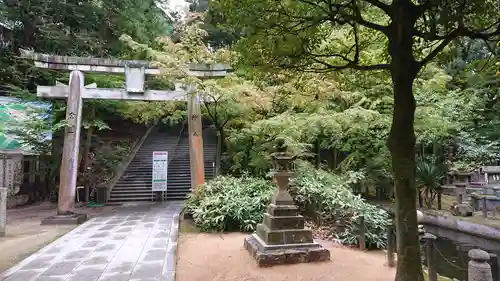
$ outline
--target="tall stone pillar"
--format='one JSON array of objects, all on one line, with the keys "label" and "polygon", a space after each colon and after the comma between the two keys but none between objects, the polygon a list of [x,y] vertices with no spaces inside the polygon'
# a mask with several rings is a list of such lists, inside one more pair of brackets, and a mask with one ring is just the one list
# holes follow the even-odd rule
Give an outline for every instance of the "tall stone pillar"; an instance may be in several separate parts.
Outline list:
[{"label": "tall stone pillar", "polygon": [[272,154],[273,162],[273,166],[275,171],[274,178],[277,185],[277,189],[264,215],[263,223],[258,224],[256,232],[245,239],[244,244],[245,247],[257,262],[259,266],[271,266],[281,264],[304,263],[330,260],[330,255],[329,251],[313,240],[312,231],[308,229],[304,229],[304,217],[299,214],[299,211],[288,191],[289,183],[289,179],[293,174],[292,164],[295,157],[288,151],[283,139],[276,140],[276,152]]},{"label": "tall stone pillar", "polygon": [[42,220],[42,224],[78,224],[86,220],[87,216],[83,214],[75,214],[74,210],[77,180],[80,139],[82,112],[82,99],[81,95],[84,90],[84,77],[82,72],[73,70],[70,74],[68,99],[67,103],[66,118],[68,125],[65,130],[62,160],[61,165],[57,212],[56,216],[50,217]]}]

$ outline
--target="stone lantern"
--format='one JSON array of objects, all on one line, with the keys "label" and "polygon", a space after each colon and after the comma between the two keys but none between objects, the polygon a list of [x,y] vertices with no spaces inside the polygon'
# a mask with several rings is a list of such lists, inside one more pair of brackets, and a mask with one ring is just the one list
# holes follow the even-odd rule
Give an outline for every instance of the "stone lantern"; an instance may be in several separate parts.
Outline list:
[{"label": "stone lantern", "polygon": [[288,191],[290,178],[293,174],[293,161],[296,157],[288,151],[284,139],[277,139],[275,148],[276,152],[271,155],[273,163],[274,177],[277,188],[264,216],[263,222],[257,225],[256,233],[246,238],[244,242],[245,247],[255,259],[259,266],[271,266],[281,264],[303,263],[330,260],[330,254],[328,250],[324,248],[319,244],[313,241],[312,235],[312,231],[308,229],[304,229],[304,217],[299,214],[299,211]]},{"label": "stone lantern", "polygon": [[271,201],[273,205],[279,206],[283,205],[286,206],[290,206],[294,205],[293,199],[290,195],[288,190],[289,188],[289,180],[293,173],[293,162],[295,157],[292,153],[288,152],[285,144],[283,139],[276,139],[276,149],[277,151],[271,154],[273,170],[275,175],[273,175],[276,185],[277,183],[277,189]]}]

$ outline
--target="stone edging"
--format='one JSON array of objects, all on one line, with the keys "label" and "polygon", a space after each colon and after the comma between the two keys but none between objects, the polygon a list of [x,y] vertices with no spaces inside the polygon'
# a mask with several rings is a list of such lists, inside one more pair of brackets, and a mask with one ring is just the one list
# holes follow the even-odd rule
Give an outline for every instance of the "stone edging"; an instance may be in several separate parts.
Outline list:
[{"label": "stone edging", "polygon": [[[163,276],[168,276],[167,278],[168,281],[172,280],[172,281],[176,279],[177,254],[179,232],[180,222],[180,214],[182,213],[182,209],[178,214],[174,215],[170,230],[169,239],[167,249],[167,255],[164,266],[163,271]],[[169,280],[168,278],[173,278]]]},{"label": "stone edging", "polygon": [[426,224],[448,229],[469,234],[477,236],[496,241],[500,241],[500,228],[469,222],[464,220],[456,219],[452,217],[444,216],[437,215],[426,212],[424,212],[423,220],[419,223]]}]

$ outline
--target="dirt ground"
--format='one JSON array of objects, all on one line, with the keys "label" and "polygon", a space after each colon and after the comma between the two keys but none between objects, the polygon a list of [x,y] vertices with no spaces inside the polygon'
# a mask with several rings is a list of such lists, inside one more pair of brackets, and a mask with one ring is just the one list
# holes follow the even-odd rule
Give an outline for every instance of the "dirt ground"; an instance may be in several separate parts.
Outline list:
[{"label": "dirt ground", "polygon": [[[55,214],[56,210],[56,205],[47,202],[42,203],[26,207],[17,208],[8,210],[7,215],[6,237],[0,238],[0,273],[13,266],[43,247],[73,229],[75,226],[40,226],[41,219]],[[75,210],[80,213],[87,213],[91,218],[103,213],[109,213],[117,207],[111,206],[106,206],[97,208],[86,208],[80,207]]]},{"label": "dirt ground", "polygon": [[227,234],[185,233],[180,232],[178,251],[178,260],[176,272],[176,281],[303,281],[353,281],[357,280],[370,281],[394,281],[395,268],[388,268],[385,264],[386,260],[383,252],[364,252],[339,246],[327,241],[318,241],[331,251],[331,262],[304,264],[275,266],[270,268],[259,268],[253,259],[243,247],[243,240],[248,234],[235,233]]}]

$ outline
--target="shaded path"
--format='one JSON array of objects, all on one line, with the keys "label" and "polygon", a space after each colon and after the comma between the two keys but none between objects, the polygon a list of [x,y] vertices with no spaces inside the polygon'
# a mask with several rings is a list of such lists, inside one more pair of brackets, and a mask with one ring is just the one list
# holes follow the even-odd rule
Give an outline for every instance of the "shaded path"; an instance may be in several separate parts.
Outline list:
[{"label": "shaded path", "polygon": [[75,229],[7,271],[0,275],[0,280],[9,281],[139,281],[174,280],[176,256],[179,214],[182,208],[182,202],[171,202],[163,204],[144,204],[119,207],[114,213],[100,217],[94,218]]}]

